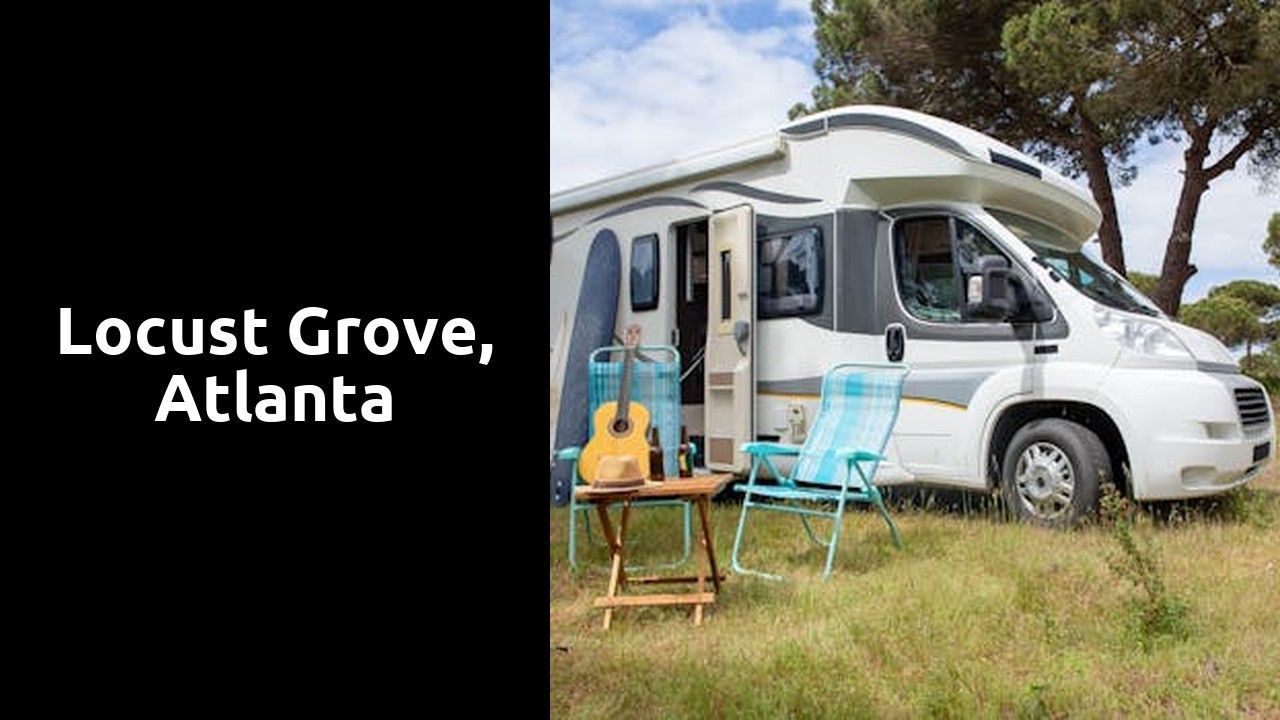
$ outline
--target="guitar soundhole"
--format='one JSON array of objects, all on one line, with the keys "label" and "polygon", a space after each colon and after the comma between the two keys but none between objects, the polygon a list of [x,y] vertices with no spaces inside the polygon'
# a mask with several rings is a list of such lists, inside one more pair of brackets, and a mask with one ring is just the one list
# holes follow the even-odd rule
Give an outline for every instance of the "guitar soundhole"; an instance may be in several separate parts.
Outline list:
[{"label": "guitar soundhole", "polygon": [[629,418],[617,418],[613,423],[610,428],[612,434],[616,437],[622,437],[627,435],[631,428],[631,422]]}]

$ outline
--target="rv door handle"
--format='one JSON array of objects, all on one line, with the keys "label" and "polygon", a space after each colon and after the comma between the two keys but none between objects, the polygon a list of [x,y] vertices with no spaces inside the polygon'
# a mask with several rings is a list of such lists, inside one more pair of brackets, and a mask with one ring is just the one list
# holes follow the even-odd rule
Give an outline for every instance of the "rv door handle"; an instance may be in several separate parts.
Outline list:
[{"label": "rv door handle", "polygon": [[747,355],[747,342],[750,337],[751,328],[749,321],[739,320],[733,324],[733,334],[739,350],[742,355]]},{"label": "rv door handle", "polygon": [[903,325],[895,323],[886,327],[885,334],[885,342],[886,356],[890,362],[899,362],[903,359],[905,352],[905,331]]}]

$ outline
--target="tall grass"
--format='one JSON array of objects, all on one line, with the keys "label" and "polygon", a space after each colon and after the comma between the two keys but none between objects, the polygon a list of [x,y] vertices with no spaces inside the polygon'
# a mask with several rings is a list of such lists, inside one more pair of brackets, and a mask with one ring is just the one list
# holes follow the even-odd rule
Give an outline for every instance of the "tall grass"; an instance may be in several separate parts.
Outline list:
[{"label": "tall grass", "polygon": [[1190,607],[1187,601],[1168,588],[1158,543],[1149,533],[1139,536],[1136,529],[1145,516],[1137,512],[1134,504],[1118,491],[1112,483],[1103,485],[1100,506],[1102,522],[1109,528],[1118,548],[1108,554],[1108,563],[1118,577],[1132,584],[1140,593],[1128,601],[1135,620],[1133,626],[1134,634],[1139,644],[1148,652],[1161,638],[1186,639],[1190,632],[1188,621]]},{"label": "tall grass", "polygon": [[[788,575],[784,583],[731,575],[703,627],[693,628],[689,609],[647,608],[619,610],[607,634],[590,602],[606,587],[605,548],[579,540],[590,566],[572,574],[565,559],[566,520],[563,509],[551,511],[551,709],[555,717],[938,717],[1163,716],[1280,716],[1280,529],[1272,519],[1280,512],[1280,475],[1275,466],[1247,490],[1212,501],[1128,508],[1131,537],[1138,552],[1158,547],[1156,573],[1134,583],[1113,565],[1125,553],[1115,525],[1102,522],[1069,531],[1052,531],[1003,521],[976,498],[967,509],[947,499],[904,504],[895,511],[906,549],[895,551],[883,523],[873,513],[847,513],[833,579],[820,581],[824,552],[810,545],[795,517],[763,513],[750,516],[744,561]],[[661,560],[679,554],[679,519],[674,509],[635,512],[630,536],[635,557]],[[713,509],[717,555],[726,567],[739,505],[718,502]],[[1173,598],[1187,607],[1166,633],[1158,618],[1144,632],[1142,608],[1153,598]]]}]

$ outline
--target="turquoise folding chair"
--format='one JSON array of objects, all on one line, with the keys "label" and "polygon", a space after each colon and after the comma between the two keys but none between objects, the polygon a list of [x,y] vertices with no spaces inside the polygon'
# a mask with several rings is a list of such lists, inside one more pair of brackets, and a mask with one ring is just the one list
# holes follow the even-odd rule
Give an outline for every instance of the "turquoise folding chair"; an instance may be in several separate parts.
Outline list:
[{"label": "turquoise folding chair", "polygon": [[[664,454],[664,475],[675,478],[678,473],[678,449],[681,435],[680,356],[676,348],[664,345],[642,345],[637,347],[637,360],[633,367],[632,380],[632,401],[641,403],[649,410],[652,424],[657,427]],[[588,417],[592,417],[599,406],[618,397],[623,373],[621,358],[624,348],[619,346],[597,348],[590,355],[588,365]],[[682,566],[689,559],[692,546],[692,504],[682,500],[640,500],[632,503],[632,508],[653,507],[681,507],[683,515],[683,554],[678,560],[652,566],[656,570]],[[591,540],[589,504],[578,504],[571,490],[568,535],[568,559],[572,568],[577,570],[577,516],[581,511],[587,537]],[[570,447],[557,451],[557,459],[573,461],[572,477],[575,483],[581,483],[577,465],[580,448]],[[629,571],[639,570],[643,566],[628,566]],[[690,458],[695,450],[690,442]]]},{"label": "turquoise folding chair", "polygon": [[[846,363],[829,368],[823,379],[819,412],[802,448],[766,442],[746,442],[740,450],[753,456],[748,484],[735,486],[734,490],[745,494],[732,552],[732,568],[739,573],[752,574],[775,580],[781,577],[743,567],[738,559],[748,512],[756,509],[799,514],[811,542],[828,549],[823,579],[829,579],[847,502],[871,503],[888,525],[896,548],[902,546],[898,531],[884,504],[883,499],[873,480],[899,411],[902,383],[909,370],[904,365]],[[811,516],[831,519],[833,526],[829,539],[821,540],[808,522]],[[790,476],[779,472],[770,458],[776,456],[795,457]],[[757,485],[758,474],[762,463],[779,482],[775,485]],[[812,508],[812,503],[835,504],[834,510]]]}]

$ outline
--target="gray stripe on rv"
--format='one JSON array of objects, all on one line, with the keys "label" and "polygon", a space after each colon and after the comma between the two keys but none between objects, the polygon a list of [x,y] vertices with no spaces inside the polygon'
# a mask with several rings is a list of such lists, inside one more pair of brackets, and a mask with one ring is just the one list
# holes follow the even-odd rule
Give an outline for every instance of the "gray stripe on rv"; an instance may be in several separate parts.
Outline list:
[{"label": "gray stripe on rv", "polygon": [[686,206],[706,209],[706,206],[699,202],[683,198],[670,196],[664,196],[639,200],[616,208],[589,220],[588,224],[619,215],[637,210],[651,207],[672,206]]},{"label": "gray stripe on rv", "polygon": [[838,308],[836,315],[836,330],[843,332],[875,334],[883,332],[883,326],[876,323],[876,293],[877,285],[874,274],[879,216],[875,210],[841,210],[837,212],[836,229],[836,300]]},{"label": "gray stripe on rv", "polygon": [[[994,373],[990,371],[931,373],[927,371],[914,371],[904,380],[903,397],[940,401],[963,406],[967,406],[979,387]],[[771,381],[757,381],[758,392],[781,394],[819,395],[822,377],[815,376],[802,378]]]},{"label": "gray stripe on rv", "polygon": [[798,135],[818,132],[826,129],[826,123],[823,117],[818,119],[799,123],[783,128],[782,133],[790,135]]},{"label": "gray stripe on rv", "polygon": [[729,181],[711,181],[699,185],[691,189],[692,192],[708,191],[712,190],[725,192],[755,199],[783,204],[803,204],[821,202],[816,198],[801,197],[757,188],[741,183]]},{"label": "gray stripe on rv", "polygon": [[901,133],[965,157],[973,157],[964,147],[949,137],[918,123],[906,119],[863,113],[852,112],[832,115],[825,118],[789,126],[780,130],[785,135],[801,135],[816,132],[822,129],[821,123],[825,122],[826,130],[844,127],[873,127]]},{"label": "gray stripe on rv", "polygon": [[1208,373],[1225,374],[1241,374],[1240,368],[1237,365],[1225,363],[1219,363],[1203,361],[1196,361],[1197,370]]},{"label": "gray stripe on rv", "polygon": [[[584,223],[588,224],[636,210],[652,207],[669,206],[695,207],[704,209],[708,207],[696,201],[675,197],[665,196],[641,200],[621,206],[598,216]],[[553,245],[577,232],[582,226],[580,225],[569,230],[553,236],[552,241]]]},{"label": "gray stripe on rv", "polygon": [[819,395],[821,383],[821,377],[808,377],[795,379],[771,381],[757,380],[757,391],[781,394]]}]

